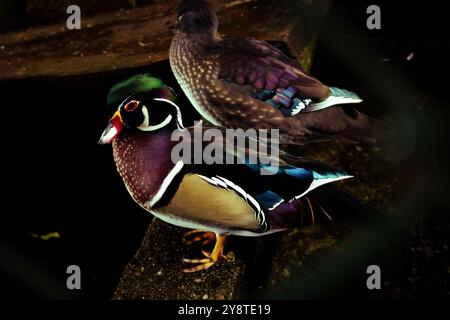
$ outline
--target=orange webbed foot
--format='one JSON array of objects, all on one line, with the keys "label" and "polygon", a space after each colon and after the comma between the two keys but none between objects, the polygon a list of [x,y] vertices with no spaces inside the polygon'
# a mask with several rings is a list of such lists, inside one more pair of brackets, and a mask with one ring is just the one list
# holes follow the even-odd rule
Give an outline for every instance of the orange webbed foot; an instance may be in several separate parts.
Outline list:
[{"label": "orange webbed foot", "polygon": [[203,246],[207,245],[211,243],[215,240],[216,236],[215,232],[211,232],[200,230],[192,230],[188,232],[186,232],[183,236],[183,243],[186,245],[190,245],[194,244],[199,243]]},{"label": "orange webbed foot", "polygon": [[212,252],[210,253],[202,249],[202,254],[206,257],[199,259],[185,259],[187,258],[182,259],[183,262],[189,264],[198,264],[190,268],[183,269],[183,272],[190,273],[208,269],[219,261],[227,258],[223,254],[223,250],[225,242],[227,235],[223,235],[215,234],[216,243]]}]

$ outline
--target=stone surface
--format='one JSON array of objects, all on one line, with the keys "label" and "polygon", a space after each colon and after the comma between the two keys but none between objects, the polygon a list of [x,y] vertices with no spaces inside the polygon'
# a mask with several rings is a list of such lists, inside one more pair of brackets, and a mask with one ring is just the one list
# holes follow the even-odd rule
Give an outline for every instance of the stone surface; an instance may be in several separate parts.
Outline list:
[{"label": "stone surface", "polygon": [[168,299],[212,299],[219,300],[245,298],[247,290],[248,282],[247,275],[249,270],[243,259],[239,256],[224,263],[220,263],[203,272],[189,273],[183,273],[181,268],[185,267],[181,261],[181,257],[201,258],[200,247],[195,245],[187,246],[182,244],[182,234],[188,230],[175,227],[165,223],[158,219],[154,219],[148,230],[140,248],[134,257],[126,267],[113,297],[117,300],[130,300],[153,299],[163,300]]}]

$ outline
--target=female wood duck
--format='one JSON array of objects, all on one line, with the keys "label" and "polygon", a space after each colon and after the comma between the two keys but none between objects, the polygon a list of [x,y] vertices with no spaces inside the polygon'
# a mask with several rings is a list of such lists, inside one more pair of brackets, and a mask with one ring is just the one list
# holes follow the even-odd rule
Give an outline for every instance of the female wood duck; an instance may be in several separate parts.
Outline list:
[{"label": "female wood duck", "polygon": [[[303,213],[304,201],[312,205],[306,194],[322,185],[351,177],[344,172],[328,168],[322,164],[300,158],[291,158],[295,161],[296,167],[281,159],[278,167],[248,162],[249,152],[258,152],[246,149],[245,155],[233,146],[226,145],[224,154],[233,156],[234,164],[193,164],[181,160],[173,161],[171,151],[179,141],[172,141],[172,133],[190,132],[196,128],[184,128],[180,108],[176,105],[174,92],[159,80],[145,74],[132,77],[112,87],[108,96],[108,103],[118,106],[107,127],[99,140],[100,145],[112,143],[114,159],[119,173],[132,198],[144,209],[164,221],[178,226],[212,232],[217,235],[214,250],[203,259],[183,259],[187,263],[197,264],[183,271],[192,272],[208,268],[222,258],[224,242],[227,235],[250,236],[261,236],[299,226],[317,223],[331,218],[324,210],[322,215],[316,216],[311,209],[309,217]],[[265,166],[266,170],[273,170],[273,175],[261,175],[260,169]],[[218,141],[211,142],[207,143],[223,143]]]},{"label": "female wood duck", "polygon": [[249,39],[221,39],[218,34],[218,20],[206,0],[183,0],[179,8],[179,29],[172,41],[170,51],[170,61],[172,70],[181,87],[192,103],[203,117],[212,124],[233,128],[277,128],[281,130],[283,142],[299,144],[339,136],[356,141],[375,142],[375,121],[349,106],[336,106],[342,104],[352,104],[359,103],[363,100],[354,93],[342,89],[326,86],[303,70],[297,62],[266,42]]}]

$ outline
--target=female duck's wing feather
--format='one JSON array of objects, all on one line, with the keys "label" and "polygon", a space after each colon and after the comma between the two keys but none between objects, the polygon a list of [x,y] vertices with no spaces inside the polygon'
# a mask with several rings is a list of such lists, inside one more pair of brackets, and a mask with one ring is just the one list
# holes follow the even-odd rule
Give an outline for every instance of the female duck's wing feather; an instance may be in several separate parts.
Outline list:
[{"label": "female duck's wing feather", "polygon": [[[302,144],[308,142],[327,140],[337,135],[356,141],[373,142],[371,127],[372,123],[368,117],[348,106],[331,108],[326,108],[317,112],[308,112],[310,107],[314,107],[315,103],[305,104],[305,96],[312,98],[324,98],[330,93],[329,88],[302,70],[298,64],[277,49],[264,42],[248,39],[229,39],[218,43],[215,47],[207,49],[210,55],[212,69],[216,76],[208,78],[209,86],[205,93],[208,103],[214,107],[209,110],[220,123],[225,123],[228,127],[245,128],[279,128],[282,143]],[[300,114],[296,113],[299,106]]]},{"label": "female duck's wing feather", "polygon": [[220,46],[220,62],[221,70],[218,78],[242,85],[250,85],[256,90],[273,90],[294,87],[298,90],[298,95],[308,97],[320,99],[326,97],[329,93],[329,88],[303,70],[297,62],[287,56],[278,49],[265,42],[251,39],[224,39]]}]

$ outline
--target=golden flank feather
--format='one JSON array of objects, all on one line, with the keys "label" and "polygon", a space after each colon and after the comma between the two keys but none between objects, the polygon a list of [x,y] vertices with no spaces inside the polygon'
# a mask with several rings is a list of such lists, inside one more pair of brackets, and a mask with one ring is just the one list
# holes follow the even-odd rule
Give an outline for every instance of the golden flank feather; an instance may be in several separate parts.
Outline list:
[{"label": "golden flank feather", "polygon": [[154,210],[167,216],[174,216],[178,220],[183,220],[200,224],[205,223],[210,226],[215,225],[223,229],[233,229],[253,231],[257,232],[260,226],[255,217],[255,213],[245,200],[244,200],[233,191],[216,187],[204,180],[198,174],[188,174],[183,179],[178,189],[168,205]]}]

